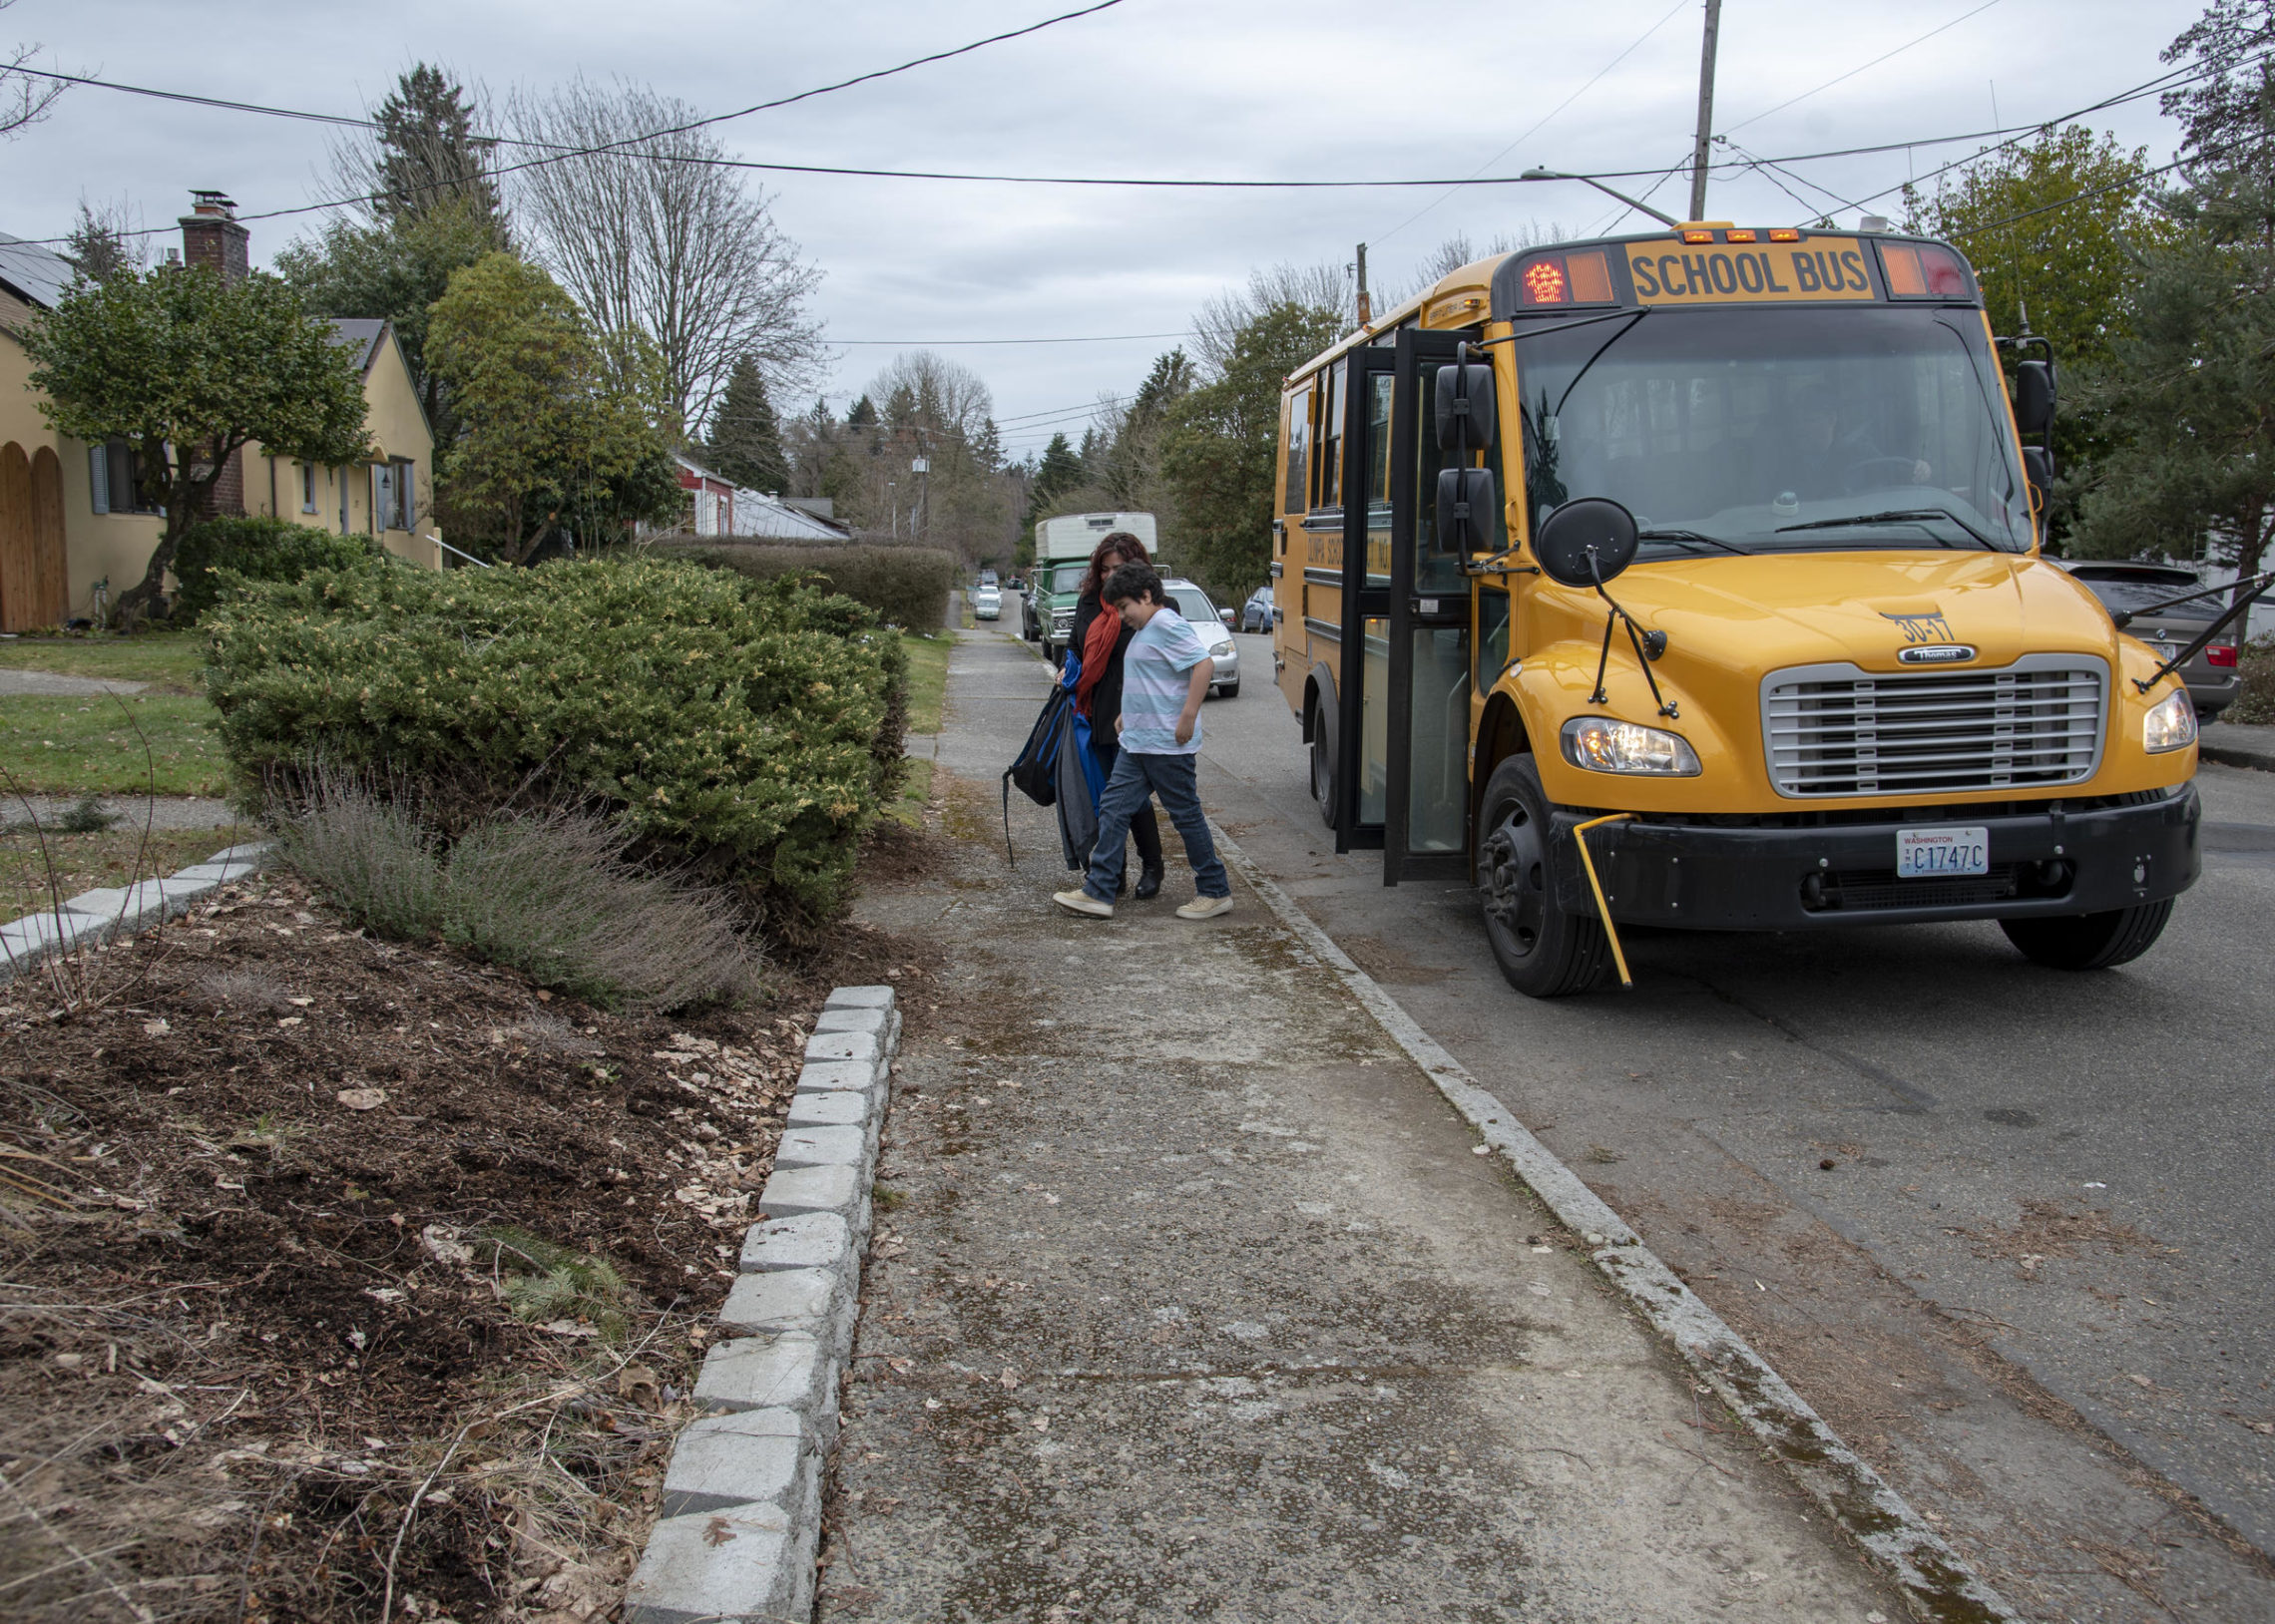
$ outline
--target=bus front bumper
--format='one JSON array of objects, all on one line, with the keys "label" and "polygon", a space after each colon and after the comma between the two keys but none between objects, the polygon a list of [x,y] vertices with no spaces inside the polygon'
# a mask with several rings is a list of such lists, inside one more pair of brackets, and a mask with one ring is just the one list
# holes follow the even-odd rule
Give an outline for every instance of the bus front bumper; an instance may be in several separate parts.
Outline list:
[{"label": "bus front bumper", "polygon": [[[1882,821],[1807,826],[1678,824],[1637,820],[1601,825],[1586,837],[1612,916],[1618,923],[1712,930],[1783,930],[2106,912],[2172,897],[2192,886],[2200,871],[2199,799],[2192,783],[2132,803],[1988,816],[1969,809],[1909,808]],[[1988,875],[1899,879],[1896,870],[1899,829],[1978,827],[1988,830]],[[1570,833],[1596,813],[1560,810],[1555,814],[1558,900],[1566,912],[1592,915],[1596,908]]]}]

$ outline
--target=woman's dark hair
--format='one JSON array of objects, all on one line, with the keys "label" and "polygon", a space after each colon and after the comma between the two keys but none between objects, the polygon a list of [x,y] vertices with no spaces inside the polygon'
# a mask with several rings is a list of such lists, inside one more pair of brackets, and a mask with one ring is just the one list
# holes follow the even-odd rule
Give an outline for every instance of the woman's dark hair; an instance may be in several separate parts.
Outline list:
[{"label": "woman's dark hair", "polygon": [[1141,563],[1126,563],[1115,570],[1102,588],[1102,602],[1108,606],[1116,606],[1128,600],[1149,601],[1157,605],[1166,602],[1160,576],[1149,565]]},{"label": "woman's dark hair", "polygon": [[1102,595],[1108,572],[1102,563],[1109,553],[1119,554],[1125,564],[1150,564],[1149,554],[1141,541],[1132,533],[1118,530],[1105,536],[1095,548],[1078,596]]}]

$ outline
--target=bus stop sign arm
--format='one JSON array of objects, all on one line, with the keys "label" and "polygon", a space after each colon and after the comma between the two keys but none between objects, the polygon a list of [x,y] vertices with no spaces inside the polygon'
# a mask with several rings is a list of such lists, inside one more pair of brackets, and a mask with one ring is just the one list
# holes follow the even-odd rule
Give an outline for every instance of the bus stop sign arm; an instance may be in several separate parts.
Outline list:
[{"label": "bus stop sign arm", "polygon": [[1571,180],[1583,182],[1609,196],[1630,207],[1669,226],[1678,226],[1681,222],[1644,203],[1588,176],[1557,172],[1542,168],[1535,168],[1523,172],[1521,179],[1527,181]]}]

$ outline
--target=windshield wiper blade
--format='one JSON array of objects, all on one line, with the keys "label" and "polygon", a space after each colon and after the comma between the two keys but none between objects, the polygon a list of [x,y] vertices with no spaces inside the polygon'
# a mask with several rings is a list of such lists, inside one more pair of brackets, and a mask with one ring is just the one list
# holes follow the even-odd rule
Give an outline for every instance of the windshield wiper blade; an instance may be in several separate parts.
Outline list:
[{"label": "windshield wiper blade", "polygon": [[1679,528],[1651,528],[1637,531],[1638,540],[1657,540],[1702,543],[1733,555],[1750,556],[1750,550],[1694,530]]},{"label": "windshield wiper blade", "polygon": [[1992,551],[2003,551],[1994,540],[1946,508],[1916,508],[1806,522],[1777,528],[1777,534],[1840,528],[1852,528],[1884,523],[1922,523],[1932,520],[1940,520],[1953,524],[1986,549]]}]

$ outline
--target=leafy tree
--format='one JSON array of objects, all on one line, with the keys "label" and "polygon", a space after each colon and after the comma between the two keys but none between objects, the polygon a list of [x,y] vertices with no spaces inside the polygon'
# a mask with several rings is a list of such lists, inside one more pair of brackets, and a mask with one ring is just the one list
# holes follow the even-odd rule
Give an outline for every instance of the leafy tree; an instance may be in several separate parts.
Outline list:
[{"label": "leafy tree", "polygon": [[1280,302],[1250,317],[1235,333],[1220,377],[1182,397],[1169,410],[1161,457],[1162,472],[1178,508],[1181,563],[1204,584],[1227,596],[1245,592],[1267,575],[1280,388],[1286,375],[1333,340],[1342,326],[1337,312],[1295,302]]},{"label": "leafy tree", "polygon": [[504,234],[495,216],[470,199],[444,200],[419,213],[372,224],[336,217],[317,241],[296,240],[277,255],[278,271],[300,291],[310,308],[329,316],[379,318],[390,320],[438,443],[455,437],[456,424],[446,391],[429,366],[426,352],[431,309],[447,290],[453,273],[504,247]]},{"label": "leafy tree", "polygon": [[108,280],[75,285],[24,335],[42,412],[58,432],[95,444],[122,437],[135,448],[146,494],[163,509],[165,525],[142,580],[117,601],[122,615],[141,614],[154,606],[183,535],[210,507],[214,488],[239,450],[255,440],[269,453],[334,466],[358,462],[369,453],[362,380],[354,355],[281,279],[260,271],[227,284],[210,269],[174,267],[117,271]]},{"label": "leafy tree", "polygon": [[542,270],[500,251],[456,273],[434,309],[428,359],[450,392],[460,421],[456,438],[439,452],[438,498],[454,525],[461,525],[514,563],[527,563],[557,531],[606,536],[631,521],[672,519],[683,504],[659,424],[672,411],[669,387],[654,348],[634,334],[594,335],[573,300]]},{"label": "leafy tree", "polygon": [[706,454],[713,471],[745,488],[779,495],[789,489],[789,472],[780,424],[767,393],[764,378],[754,358],[745,356],[734,365],[712,420]]}]

